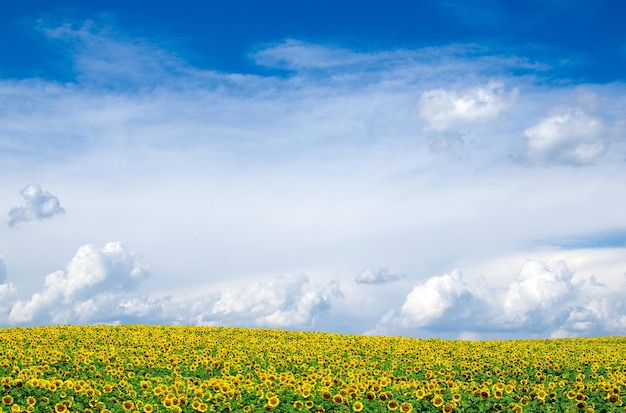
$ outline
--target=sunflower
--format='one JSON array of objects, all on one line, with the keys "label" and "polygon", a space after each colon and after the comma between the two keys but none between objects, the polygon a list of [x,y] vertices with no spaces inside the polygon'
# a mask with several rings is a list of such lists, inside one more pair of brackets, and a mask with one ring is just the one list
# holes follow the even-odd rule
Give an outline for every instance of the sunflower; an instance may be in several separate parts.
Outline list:
[{"label": "sunflower", "polygon": [[311,400],[307,400],[305,403],[305,407],[310,410],[311,409],[314,407],[314,402]]},{"label": "sunflower", "polygon": [[144,404],[143,411],[145,413],[151,413],[153,410],[153,406],[150,404],[146,404],[145,406]]},{"label": "sunflower", "polygon": [[387,406],[388,410],[393,411],[397,410],[399,406],[399,403],[395,400],[390,400],[387,404]]},{"label": "sunflower", "polygon": [[415,393],[415,397],[419,400],[420,400],[424,398],[426,394],[425,390],[422,388],[418,388]]},{"label": "sunflower", "polygon": [[274,396],[273,396],[268,399],[268,403],[267,403],[270,408],[274,408],[279,405],[279,401],[278,397]]},{"label": "sunflower", "polygon": [[128,400],[127,400],[123,402],[122,406],[125,411],[129,411],[133,410],[134,406],[134,404],[132,401]]},{"label": "sunflower", "polygon": [[405,402],[400,405],[400,411],[403,413],[411,413],[413,409],[413,405],[411,403]]},{"label": "sunflower", "polygon": [[333,402],[337,404],[342,404],[343,402],[343,398],[341,394],[337,394],[333,396]]},{"label": "sunflower", "polygon": [[298,400],[293,403],[293,405],[294,409],[299,410],[301,410],[304,405],[304,403],[302,401]]},{"label": "sunflower", "polygon": [[442,397],[438,395],[433,398],[432,402],[435,407],[441,407],[444,403],[444,401]]},{"label": "sunflower", "polygon": [[355,412],[360,412],[363,410],[364,406],[362,402],[358,401],[357,401],[353,404],[352,409]]},{"label": "sunflower", "polygon": [[13,397],[9,395],[7,395],[2,398],[2,402],[6,405],[11,405],[13,402]]},{"label": "sunflower", "polygon": [[443,406],[442,411],[445,413],[450,413],[454,410],[455,406],[453,403],[447,403]]},{"label": "sunflower", "polygon": [[30,408],[36,404],[36,400],[33,396],[29,396],[26,401]]},{"label": "sunflower", "polygon": [[57,403],[54,408],[54,410],[56,413],[60,413],[65,412],[67,411],[67,407],[63,404],[61,403]]}]

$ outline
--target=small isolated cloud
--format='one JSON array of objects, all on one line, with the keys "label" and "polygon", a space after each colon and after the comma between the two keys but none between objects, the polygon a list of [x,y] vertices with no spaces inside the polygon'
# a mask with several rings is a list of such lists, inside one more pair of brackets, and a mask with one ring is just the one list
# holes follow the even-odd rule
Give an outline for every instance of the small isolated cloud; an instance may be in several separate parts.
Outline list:
[{"label": "small isolated cloud", "polygon": [[129,309],[120,305],[129,300],[127,294],[134,291],[139,281],[147,275],[147,266],[118,242],[109,242],[101,250],[89,244],[80,247],[64,271],[57,271],[46,276],[43,291],[34,294],[29,300],[16,302],[9,313],[9,321],[14,324],[45,324],[52,323],[57,324],[95,322],[106,322],[127,315]]},{"label": "small isolated cloud", "polygon": [[361,273],[355,277],[355,282],[358,284],[383,284],[399,280],[405,277],[404,275],[392,274],[390,273],[388,268],[383,268],[369,267]]},{"label": "small isolated cloud", "polygon": [[527,148],[527,157],[531,162],[539,164],[555,164],[586,165],[592,163],[605,153],[608,142],[607,128],[602,120],[588,115],[581,110],[567,107],[556,111],[523,132]]},{"label": "small isolated cloud", "polygon": [[428,129],[442,131],[462,125],[488,121],[495,119],[502,113],[514,105],[518,95],[518,89],[506,91],[503,83],[493,81],[483,86],[479,86],[459,91],[452,90],[436,89],[425,91],[421,96],[418,106],[419,117],[425,122]]},{"label": "small isolated cloud", "polygon": [[291,327],[308,327],[313,325],[318,316],[330,308],[330,298],[340,293],[333,288],[326,288],[311,284],[307,276],[301,275],[292,277],[277,278],[264,282],[255,282],[227,287],[219,292],[208,313],[200,315],[199,323],[220,324],[251,325],[282,328]]},{"label": "small isolated cloud", "polygon": [[50,218],[54,216],[65,212],[61,206],[58,198],[47,191],[43,191],[39,185],[35,184],[30,184],[20,191],[25,202],[24,206],[12,208],[9,212],[9,217],[8,226],[13,227],[22,222]]}]

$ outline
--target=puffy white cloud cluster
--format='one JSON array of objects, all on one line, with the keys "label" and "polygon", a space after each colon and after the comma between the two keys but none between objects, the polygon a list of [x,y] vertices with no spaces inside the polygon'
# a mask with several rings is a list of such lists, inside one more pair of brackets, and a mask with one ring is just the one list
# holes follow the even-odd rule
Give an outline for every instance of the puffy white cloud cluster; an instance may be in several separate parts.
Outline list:
[{"label": "puffy white cloud cluster", "polygon": [[215,300],[211,303],[207,312],[200,314],[197,320],[200,324],[209,324],[222,323],[238,325],[249,325],[271,327],[310,327],[314,325],[318,316],[329,309],[331,298],[339,293],[335,288],[331,287],[326,288],[311,284],[307,276],[303,275],[289,277],[280,277],[264,282],[258,282],[244,283],[226,287],[217,293]]},{"label": "puffy white cloud cluster", "polygon": [[573,274],[563,261],[553,266],[538,260],[527,260],[517,276],[505,289],[492,288],[482,283],[475,285],[467,284],[459,271],[430,278],[424,283],[415,286],[398,309],[394,309],[384,316],[370,333],[380,333],[421,331],[462,333],[464,337],[477,337],[486,332],[495,335],[512,333],[516,336],[580,336],[626,334],[626,306],[621,298],[626,291],[626,279],[618,289],[612,289],[591,279],[573,282]]},{"label": "puffy white cloud cluster", "polygon": [[404,275],[395,274],[391,274],[388,268],[383,268],[369,267],[355,277],[355,282],[358,284],[382,284],[391,282],[399,280],[405,277]]},{"label": "puffy white cloud cluster", "polygon": [[46,276],[42,291],[33,294],[31,299],[16,301],[16,289],[12,284],[4,283],[4,265],[0,259],[0,303],[6,314],[0,314],[0,323],[16,325],[105,323],[135,322],[146,323],[225,325],[250,326],[283,328],[296,327],[305,328],[312,327],[319,316],[330,308],[331,298],[341,295],[336,285],[322,287],[311,283],[307,276],[279,277],[262,282],[236,283],[224,286],[217,290],[208,289],[205,298],[198,300],[186,297],[175,297],[169,296],[151,299],[137,291],[139,283],[148,276],[148,266],[118,242],[108,242],[101,250],[89,244],[80,247],[64,271],[57,271]]},{"label": "puffy white cloud cluster", "polygon": [[424,327],[429,325],[441,317],[459,301],[464,294],[471,294],[467,285],[463,282],[461,273],[455,270],[449,274],[431,278],[426,283],[414,287],[412,291],[408,294],[400,310],[400,317],[399,321],[402,326],[409,327]]},{"label": "puffy white cloud cluster", "polygon": [[12,208],[9,212],[8,226],[13,227],[22,222],[50,218],[59,214],[64,213],[64,209],[60,205],[58,198],[47,191],[42,190],[40,186],[36,184],[31,184],[23,188],[20,192],[25,202],[24,206]]},{"label": "puffy white cloud cluster", "polygon": [[609,142],[608,126],[600,119],[588,115],[580,109],[564,107],[544,118],[534,125],[526,129],[523,133],[527,146],[527,156],[530,161],[539,164],[548,164],[553,163],[577,165],[583,165],[590,164],[601,156],[605,151]]},{"label": "puffy white cloud cluster", "polygon": [[19,301],[13,305],[9,314],[9,322],[17,324],[46,323],[64,324],[69,323],[105,322],[129,315],[125,308],[121,305],[130,293],[134,291],[140,280],[147,275],[147,266],[118,242],[110,242],[100,249],[88,244],[81,247],[67,266],[65,271],[57,271],[46,276],[43,291],[34,294],[29,300]]},{"label": "puffy white cloud cluster", "polygon": [[492,120],[496,119],[502,113],[512,107],[515,103],[519,92],[515,89],[506,92],[503,82],[491,82],[487,84],[466,89],[460,91],[440,89],[428,90],[422,93],[418,106],[419,115],[429,129],[440,131],[467,124]]}]

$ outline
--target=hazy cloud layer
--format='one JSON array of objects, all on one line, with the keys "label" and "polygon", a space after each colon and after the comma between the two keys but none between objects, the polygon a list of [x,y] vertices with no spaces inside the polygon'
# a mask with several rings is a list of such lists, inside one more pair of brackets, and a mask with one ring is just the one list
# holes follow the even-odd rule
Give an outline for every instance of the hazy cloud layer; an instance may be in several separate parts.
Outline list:
[{"label": "hazy cloud layer", "polygon": [[[0,79],[0,199],[6,211],[15,205],[13,190],[35,181],[62,195],[63,205],[71,205],[72,215],[49,224],[8,231],[0,237],[0,249],[9,264],[9,275],[0,279],[3,324],[93,322],[195,323],[345,330],[347,328],[421,336],[495,333],[515,336],[590,335],[624,331],[623,280],[613,285],[578,278],[575,269],[594,256],[590,249],[603,241],[583,234],[600,234],[625,226],[623,206],[626,203],[625,155],[626,88],[621,84],[583,84],[558,80],[558,61],[538,62],[524,56],[522,49],[503,52],[471,43],[428,48],[361,51],[291,39],[259,46],[250,54],[251,62],[264,67],[256,74],[220,72],[194,66],[151,40],[135,38],[94,22],[42,26],[38,29],[74,65],[71,82],[56,82],[47,79]],[[476,282],[481,273],[466,270],[467,263],[490,260],[520,251],[559,249],[562,245],[543,241],[580,237],[595,240],[590,247],[557,264],[558,259],[504,266],[495,278]],[[11,209],[9,225],[50,217],[63,211],[57,198],[34,184],[23,189],[24,206]],[[139,257],[116,243],[104,244],[118,238],[144,254],[151,263],[150,282]],[[614,277],[624,259],[613,251],[609,277]],[[607,264],[595,261],[588,272],[604,276]],[[64,271],[59,258],[75,255]],[[394,269],[367,268],[368,263],[381,263]],[[198,292],[190,299],[180,289]]]},{"label": "hazy cloud layer", "polygon": [[9,212],[8,226],[13,227],[20,223],[35,220],[46,219],[65,212],[61,206],[58,198],[47,191],[42,190],[40,186],[36,184],[30,184],[20,191],[25,202],[24,206],[12,208]]}]

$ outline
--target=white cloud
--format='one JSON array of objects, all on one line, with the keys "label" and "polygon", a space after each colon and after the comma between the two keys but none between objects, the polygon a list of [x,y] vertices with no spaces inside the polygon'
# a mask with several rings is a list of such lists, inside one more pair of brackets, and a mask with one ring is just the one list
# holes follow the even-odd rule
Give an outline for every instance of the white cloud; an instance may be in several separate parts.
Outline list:
[{"label": "white cloud", "polygon": [[[612,296],[586,295],[579,287],[579,304],[562,299],[545,305],[562,316],[533,329],[529,322],[548,310],[540,305],[505,316],[504,299],[523,260],[482,285],[450,273],[431,282],[402,278],[379,288],[362,285],[359,281],[390,281],[395,275],[380,269],[354,277],[370,262],[386,263],[402,274],[443,274],[456,266],[468,277],[483,272],[466,270],[464,263],[511,252],[521,245],[624,227],[625,188],[622,146],[615,140],[601,162],[592,162],[589,168],[534,168],[510,160],[528,154],[523,132],[554,107],[563,104],[580,105],[586,116],[607,125],[625,117],[624,84],[584,85],[585,93],[567,83],[536,81],[545,71],[522,57],[500,56],[481,46],[461,45],[420,49],[361,52],[333,46],[287,41],[261,50],[254,56],[256,63],[295,71],[287,75],[261,69],[259,76],[212,72],[192,66],[145,39],[133,39],[113,30],[81,24],[54,28],[47,32],[60,51],[70,49],[77,77],[64,84],[43,79],[0,80],[0,172],[0,204],[12,206],[10,187],[21,188],[24,182],[42,182],[63,190],[63,204],[73,206],[71,216],[0,236],[0,249],[10,260],[14,281],[25,295],[13,313],[31,324],[56,320],[112,322],[121,321],[311,327],[362,332],[395,305],[386,325],[390,332],[430,335],[446,330],[453,334],[463,330],[465,337],[507,334],[576,334],[610,330],[610,314],[617,321],[623,312]],[[64,268],[58,256],[71,256],[87,237],[97,245],[116,238],[137,246],[151,261],[152,282],[136,285],[128,270],[116,289],[109,269],[67,281],[70,269],[49,276],[41,292],[34,289],[52,269]],[[327,280],[340,278],[344,300],[334,295]],[[193,301],[176,291],[182,285],[204,297]],[[84,259],[102,269],[102,250]],[[271,277],[297,273],[316,274],[309,279]],[[567,257],[576,285],[580,267]],[[433,301],[420,315],[420,295]],[[70,297],[52,287],[54,283],[63,284]],[[172,289],[171,299],[154,293]],[[199,288],[209,277],[214,288]],[[601,274],[602,265],[589,264]],[[520,283],[518,293],[529,294]]]},{"label": "white cloud", "polygon": [[412,291],[408,294],[400,309],[399,317],[399,321],[402,326],[411,328],[418,327],[425,327],[430,325],[441,318],[447,310],[454,306],[459,299],[464,295],[470,293],[468,285],[463,281],[461,272],[455,270],[451,273],[440,276],[430,278],[426,283],[415,286]]},{"label": "white cloud", "polygon": [[415,287],[406,297],[399,309],[392,308],[369,333],[382,334],[414,334],[419,331],[423,336],[436,332],[454,332],[465,338],[509,336],[518,337],[564,337],[587,336],[626,333],[626,308],[622,298],[626,290],[626,276],[619,285],[607,285],[597,282],[594,277],[573,282],[574,275],[562,260],[553,266],[539,260],[527,260],[514,280],[504,289],[481,282],[466,283],[459,271],[433,277]]},{"label": "white cloud", "polygon": [[527,147],[527,158],[532,162],[540,164],[552,164],[586,165],[594,162],[604,154],[609,142],[608,128],[602,120],[588,115],[581,110],[568,107],[564,107],[554,112],[523,132]]},{"label": "white cloud", "polygon": [[572,284],[572,274],[564,262],[559,262],[555,268],[549,267],[545,262],[534,260],[528,260],[523,266],[516,281],[510,285],[504,299],[504,313],[508,322],[527,325],[531,324],[538,327],[545,323],[552,324],[567,312],[569,308],[561,306],[576,300],[578,287]]},{"label": "white cloud", "polygon": [[310,327],[314,325],[318,316],[330,308],[330,299],[339,293],[331,288],[324,288],[310,283],[307,276],[300,275],[292,277],[277,278],[264,282],[254,282],[226,287],[220,291],[208,314],[200,316],[199,323],[229,323],[270,327]]},{"label": "white cloud", "polygon": [[125,314],[120,308],[118,300],[134,290],[140,280],[147,275],[147,266],[118,242],[109,242],[100,250],[89,244],[81,246],[64,271],[57,271],[46,276],[43,291],[34,294],[29,300],[17,302],[12,308],[9,315],[10,321],[15,324],[44,323],[65,323],[106,321]]},{"label": "white cloud", "polygon": [[20,223],[35,220],[46,219],[65,212],[61,206],[58,198],[47,191],[43,191],[39,185],[35,184],[29,184],[19,192],[24,199],[26,206],[12,208],[9,212],[9,219],[8,223],[10,227],[14,227]]},{"label": "white cloud", "polygon": [[382,284],[391,282],[399,280],[405,277],[404,275],[395,274],[391,274],[388,268],[383,268],[369,267],[355,277],[355,282],[358,284]]},{"label": "white cloud", "polygon": [[1,284],[5,283],[7,275],[6,265],[5,264],[4,259],[1,255],[0,258],[0,284]]},{"label": "white cloud", "polygon": [[17,299],[17,290],[14,284],[7,282],[7,273],[6,266],[4,262],[4,258],[0,255],[0,325],[6,324],[8,321],[8,315],[11,308],[15,303]]},{"label": "white cloud", "polygon": [[463,125],[494,120],[515,104],[519,90],[515,89],[507,92],[502,82],[492,81],[483,86],[477,86],[459,91],[453,90],[438,89],[428,90],[422,93],[418,106],[419,117],[425,122],[428,129],[440,131]]}]

